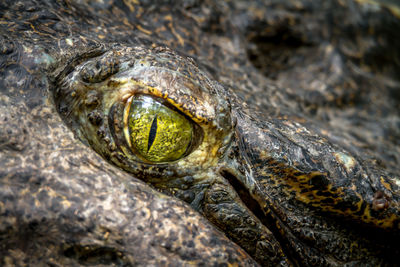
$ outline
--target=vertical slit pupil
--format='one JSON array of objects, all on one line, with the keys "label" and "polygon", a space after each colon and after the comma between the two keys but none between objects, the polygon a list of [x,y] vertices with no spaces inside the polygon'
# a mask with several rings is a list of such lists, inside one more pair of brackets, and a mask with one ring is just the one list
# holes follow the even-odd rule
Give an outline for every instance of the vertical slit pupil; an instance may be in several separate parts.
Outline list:
[{"label": "vertical slit pupil", "polygon": [[157,115],[155,115],[150,128],[149,136],[148,141],[148,145],[147,152],[149,151],[152,145],[153,144],[156,137],[157,131]]}]

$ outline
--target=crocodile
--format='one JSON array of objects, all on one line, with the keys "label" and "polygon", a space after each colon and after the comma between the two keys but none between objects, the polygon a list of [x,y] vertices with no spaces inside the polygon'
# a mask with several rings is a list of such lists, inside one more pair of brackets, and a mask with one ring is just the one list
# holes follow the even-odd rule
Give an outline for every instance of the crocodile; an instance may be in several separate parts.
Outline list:
[{"label": "crocodile", "polygon": [[395,1],[351,0],[218,1],[72,0],[21,0],[0,5],[0,110],[0,262],[2,266],[188,266],[397,266],[400,253],[399,238],[400,218],[400,93],[400,7]]}]

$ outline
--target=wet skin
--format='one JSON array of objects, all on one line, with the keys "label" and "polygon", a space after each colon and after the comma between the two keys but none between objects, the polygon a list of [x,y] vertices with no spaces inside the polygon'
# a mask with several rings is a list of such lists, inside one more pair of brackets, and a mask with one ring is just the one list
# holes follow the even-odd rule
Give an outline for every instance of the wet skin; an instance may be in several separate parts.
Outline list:
[{"label": "wet skin", "polygon": [[[2,101],[0,226],[1,250],[4,264],[49,264],[126,265],[229,264],[275,266],[395,265],[400,252],[398,244],[400,219],[399,196],[399,95],[398,8],[389,4],[381,6],[371,1],[329,1],[324,4],[307,1],[209,3],[139,4],[134,1],[91,3],[21,1],[15,5],[2,4],[1,45]],[[177,114],[191,130],[191,141],[174,157],[146,156],[163,130],[153,116],[148,126],[151,133],[143,148],[128,137],[134,128],[129,119],[132,99],[153,101]]]}]

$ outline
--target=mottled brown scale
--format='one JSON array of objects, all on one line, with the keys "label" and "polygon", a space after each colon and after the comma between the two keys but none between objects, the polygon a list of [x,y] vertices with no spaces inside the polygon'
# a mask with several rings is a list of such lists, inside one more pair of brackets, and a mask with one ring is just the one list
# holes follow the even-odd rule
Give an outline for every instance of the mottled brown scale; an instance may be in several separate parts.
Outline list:
[{"label": "mottled brown scale", "polygon": [[390,201],[389,201],[387,196],[381,191],[379,191],[374,194],[373,205],[373,209],[377,211],[384,210],[388,208],[389,206]]},{"label": "mottled brown scale", "polygon": [[[400,6],[393,0],[195,1],[188,0],[168,1],[114,0],[110,1],[20,0],[0,3],[0,266],[75,266],[79,265],[168,266],[204,265],[210,266],[398,266],[400,229],[400,134],[399,130]],[[195,125],[195,133],[190,148],[181,159],[171,162],[154,163],[141,160],[130,147],[124,136],[124,112],[128,98],[135,94],[147,94],[182,114]]]},{"label": "mottled brown scale", "polygon": [[103,57],[102,60],[89,63],[81,70],[80,75],[82,79],[84,82],[93,83],[97,83],[103,81],[112,75],[118,72],[119,68],[119,63],[114,54],[113,53],[108,57]]}]

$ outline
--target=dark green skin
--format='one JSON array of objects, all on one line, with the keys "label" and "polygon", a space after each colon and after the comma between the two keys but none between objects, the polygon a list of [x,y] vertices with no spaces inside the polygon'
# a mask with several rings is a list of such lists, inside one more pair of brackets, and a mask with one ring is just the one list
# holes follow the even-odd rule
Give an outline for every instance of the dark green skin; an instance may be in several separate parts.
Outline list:
[{"label": "dark green skin", "polygon": [[[0,261],[1,265],[51,265],[55,266],[84,265],[203,265],[322,266],[392,266],[398,264],[400,229],[400,118],[399,114],[400,22],[398,7],[388,1],[379,4],[372,1],[210,1],[201,2],[185,1],[141,3],[137,1],[107,1],[93,3],[45,0],[0,4],[0,89]],[[193,152],[212,141],[219,151],[204,157],[209,163],[200,165],[188,155],[180,161],[155,165],[141,162],[126,150],[121,136],[123,101],[117,95],[120,89],[119,79],[145,80],[137,63],[145,59],[148,65],[144,74],[147,82],[159,89],[170,77],[171,70],[179,74],[176,85],[164,88],[169,98],[184,107],[182,111],[208,133],[199,136]]]}]

